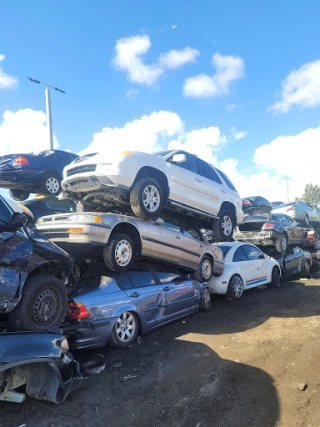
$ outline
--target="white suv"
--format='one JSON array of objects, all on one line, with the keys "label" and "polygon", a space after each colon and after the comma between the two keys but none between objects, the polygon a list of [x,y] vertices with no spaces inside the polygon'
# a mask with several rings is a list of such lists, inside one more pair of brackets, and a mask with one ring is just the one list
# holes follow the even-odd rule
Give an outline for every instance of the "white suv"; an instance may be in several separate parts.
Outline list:
[{"label": "white suv", "polygon": [[234,186],[224,173],[197,157],[181,150],[171,150],[149,154],[133,151],[123,151],[117,155],[109,157],[102,153],[91,154],[78,158],[65,168],[63,174],[62,188],[66,196],[73,198],[77,203],[77,210],[86,212],[99,210],[118,211],[130,207],[136,216],[145,219],[157,217],[163,208],[193,215],[201,220],[202,227],[213,229],[218,239],[229,240],[232,236],[234,227],[243,222],[242,201]]}]

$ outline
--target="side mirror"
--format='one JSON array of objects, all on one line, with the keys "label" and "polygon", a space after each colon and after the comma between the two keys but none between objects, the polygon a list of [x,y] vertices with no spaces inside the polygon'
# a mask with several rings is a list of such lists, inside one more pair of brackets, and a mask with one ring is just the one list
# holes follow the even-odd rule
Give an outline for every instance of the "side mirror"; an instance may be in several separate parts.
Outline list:
[{"label": "side mirror", "polygon": [[158,219],[154,220],[154,224],[160,226],[164,224],[164,220],[161,218],[156,218]]},{"label": "side mirror", "polygon": [[17,230],[27,224],[28,220],[28,218],[26,214],[24,213],[19,213],[15,212],[12,217],[9,223],[9,228],[13,230]]},{"label": "side mirror", "polygon": [[186,155],[182,153],[177,153],[179,154],[174,154],[171,160],[172,163],[182,163],[186,162]]}]

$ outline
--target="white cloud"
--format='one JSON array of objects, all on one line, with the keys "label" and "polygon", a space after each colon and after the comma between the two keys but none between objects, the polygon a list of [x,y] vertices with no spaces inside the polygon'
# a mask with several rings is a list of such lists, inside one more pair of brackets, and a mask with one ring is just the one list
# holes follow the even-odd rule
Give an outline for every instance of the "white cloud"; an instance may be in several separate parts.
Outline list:
[{"label": "white cloud", "polygon": [[249,170],[245,173],[238,170],[238,163],[236,159],[228,159],[220,163],[222,170],[226,172],[233,181],[242,197],[253,195],[261,195],[272,201],[278,200],[287,201],[286,181],[285,176],[289,177],[289,195],[291,200],[302,195],[306,184],[308,183],[319,184],[320,157],[315,154],[319,152],[320,131],[320,127],[316,128],[310,128],[296,135],[280,136],[269,143],[259,147],[254,151],[253,159],[256,171]]},{"label": "white cloud", "polygon": [[137,97],[141,92],[140,90],[136,88],[131,88],[133,89],[129,89],[126,93],[126,97],[129,99],[133,100],[137,98]]},{"label": "white cloud", "polygon": [[216,69],[216,73],[212,76],[204,74],[199,74],[198,76],[187,78],[183,87],[183,92],[186,97],[212,97],[228,93],[231,82],[240,79],[244,77],[244,62],[242,58],[238,56],[224,56],[217,52],[212,56],[212,64]]},{"label": "white cloud", "polygon": [[[13,88],[18,84],[18,80],[17,78],[6,73],[4,71],[1,65],[1,64],[0,65],[0,90],[9,89]],[[0,54],[0,63],[2,63],[1,62],[5,60],[5,56],[4,54]]]},{"label": "white cloud", "polygon": [[289,111],[293,106],[298,106],[306,108],[315,106],[320,104],[320,60],[315,60],[317,61],[310,62],[303,65],[298,69],[291,72],[282,83],[282,89],[281,100],[276,102],[269,109],[269,111],[284,113]]},{"label": "white cloud", "polygon": [[[41,111],[37,111],[27,108],[28,109],[19,110],[15,112],[9,111],[4,111],[3,120],[0,124],[0,155],[22,152],[22,153],[47,149],[49,148],[49,143],[48,130],[46,124],[46,117],[45,113]],[[56,137],[54,135],[54,142],[56,148],[58,144]]]},{"label": "white cloud", "polygon": [[232,127],[231,130],[232,137],[236,140],[242,139],[243,138],[247,136],[248,132],[249,131],[240,131],[238,130],[234,127]]},{"label": "white cloud", "polygon": [[145,64],[142,57],[144,55],[148,52],[151,47],[151,42],[148,35],[137,35],[134,36],[117,40],[115,47],[115,56],[112,61],[113,65],[117,68],[127,73],[128,80],[135,83],[148,86],[155,84],[160,77],[166,70],[180,67],[188,63],[194,62],[199,54],[199,51],[186,46],[183,50],[171,50],[168,52],[161,55],[155,63],[151,64]]},{"label": "white cloud", "polygon": [[92,142],[81,154],[89,152],[107,152],[108,154],[127,149],[135,150],[150,153],[158,149],[175,149],[182,148],[187,151],[193,153],[206,160],[217,165],[217,159],[216,154],[226,142],[226,137],[221,134],[218,127],[212,127],[197,129],[189,132],[185,131],[184,125],[182,120],[178,114],[168,111],[159,111],[141,117],[126,124],[120,128],[105,127],[101,131],[94,134]]}]

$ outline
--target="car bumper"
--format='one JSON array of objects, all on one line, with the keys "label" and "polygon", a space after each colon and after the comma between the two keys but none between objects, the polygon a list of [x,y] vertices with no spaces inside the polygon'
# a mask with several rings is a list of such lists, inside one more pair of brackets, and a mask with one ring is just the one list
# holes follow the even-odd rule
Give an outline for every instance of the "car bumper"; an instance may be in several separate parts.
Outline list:
[{"label": "car bumper", "polygon": [[33,189],[37,189],[43,172],[35,170],[31,171],[19,170],[0,170],[0,187],[4,188],[17,189],[21,189],[21,185],[28,185],[28,188]]},{"label": "car bumper", "polygon": [[276,241],[280,234],[274,231],[267,231],[247,232],[243,232],[237,231],[234,236],[235,240],[247,242],[252,243],[258,245],[265,246],[274,245]]},{"label": "car bumper", "polygon": [[108,341],[114,325],[118,317],[103,319],[98,319],[90,321],[84,321],[68,323],[61,326],[64,333],[64,335],[68,337],[69,344],[71,349],[75,350],[79,350],[99,348],[105,347]]},{"label": "car bumper", "polygon": [[208,286],[210,293],[224,295],[227,293],[228,285],[228,283],[230,278],[226,276],[222,276],[218,278],[213,277],[211,278],[208,284]]}]

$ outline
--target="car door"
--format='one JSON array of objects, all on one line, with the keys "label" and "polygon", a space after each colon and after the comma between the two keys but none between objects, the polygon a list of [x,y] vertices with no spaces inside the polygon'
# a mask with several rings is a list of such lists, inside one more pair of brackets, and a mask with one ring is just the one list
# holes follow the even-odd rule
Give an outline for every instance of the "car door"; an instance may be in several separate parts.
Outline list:
[{"label": "car door", "polygon": [[198,172],[201,177],[202,183],[202,202],[206,211],[214,215],[218,215],[221,205],[222,205],[223,197],[226,191],[219,177],[213,168],[207,163],[201,159],[197,158],[197,164]]},{"label": "car door", "polygon": [[306,229],[302,227],[300,227],[298,223],[292,218],[286,215],[285,216],[287,221],[292,230],[292,235],[294,236],[294,240],[293,243],[298,244],[303,244],[305,240],[306,236]]},{"label": "car door", "polygon": [[253,276],[253,272],[247,255],[244,249],[244,245],[240,245],[242,246],[238,247],[233,255],[232,262],[236,264],[236,265],[241,271],[242,276],[244,280],[244,284],[243,282],[245,289],[246,287],[251,285],[246,285],[252,280]]},{"label": "car door", "polygon": [[246,286],[251,287],[259,286],[264,283],[266,283],[268,279],[267,276],[268,273],[267,268],[267,262],[264,255],[262,251],[256,247],[252,245],[247,245],[247,244],[243,246],[249,261],[251,279],[247,281]]},{"label": "car door", "polygon": [[199,293],[194,289],[193,280],[188,279],[184,281],[181,274],[175,270],[169,267],[158,265],[153,265],[152,269],[155,273],[158,282],[161,283],[163,295],[159,312],[158,323],[165,323],[187,312],[195,310],[199,305]]},{"label": "car door", "polygon": [[204,240],[201,233],[194,224],[186,219],[181,219],[181,228],[184,237],[183,242],[183,250],[180,263],[185,266],[189,267],[196,270],[201,260],[202,255],[204,246]]},{"label": "car door", "polygon": [[304,253],[301,248],[297,247],[295,247],[293,248],[293,252],[295,263],[295,269],[294,274],[299,274],[303,271],[304,267]]},{"label": "car door", "polygon": [[[143,329],[148,329],[154,327],[157,321],[162,300],[163,300],[163,285],[159,284],[148,269],[144,269],[144,271],[129,271],[119,276],[117,282],[119,283],[119,287],[125,291],[135,306],[140,317]],[[133,287],[128,286],[128,284],[124,285],[124,282],[129,279]]]},{"label": "car door", "polygon": [[21,279],[24,279],[27,271],[29,261],[33,251],[32,244],[23,231],[10,231],[8,226],[12,213],[0,197],[0,308],[13,300],[17,292]]},{"label": "car door", "polygon": [[180,229],[180,225],[177,218],[172,215],[163,213],[161,218],[163,221],[163,225],[159,222],[157,226],[153,220],[147,226],[148,234],[142,236],[145,248],[144,251],[146,255],[159,258],[162,260],[173,262],[179,264],[181,259],[183,248],[183,242],[184,236]]},{"label": "car door", "polygon": [[297,269],[297,265],[298,261],[297,258],[293,252],[292,247],[290,246],[288,246],[286,251],[284,255],[284,259],[285,275],[286,278],[294,276],[294,274],[296,274]]},{"label": "car door", "polygon": [[[203,210],[204,205],[202,199],[202,182],[201,177],[197,172],[196,158],[188,153],[180,152],[175,152],[167,161],[169,180],[170,192],[169,199],[177,202],[183,205],[199,210]],[[185,161],[178,162],[174,161],[179,153],[181,157],[185,156]]]}]

